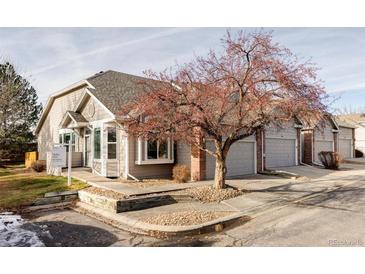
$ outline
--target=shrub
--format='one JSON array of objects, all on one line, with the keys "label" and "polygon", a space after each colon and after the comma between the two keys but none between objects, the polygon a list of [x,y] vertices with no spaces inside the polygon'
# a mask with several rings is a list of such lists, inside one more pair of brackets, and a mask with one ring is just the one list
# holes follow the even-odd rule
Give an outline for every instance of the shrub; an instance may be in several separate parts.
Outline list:
[{"label": "shrub", "polygon": [[31,164],[31,168],[35,171],[37,172],[41,172],[45,170],[46,166],[44,162],[45,161],[36,160],[38,161],[36,161]]},{"label": "shrub", "polygon": [[175,165],[173,169],[173,179],[178,182],[183,183],[185,183],[190,180],[190,169],[185,165]]},{"label": "shrub", "polygon": [[361,151],[357,149],[355,149],[355,158],[360,158],[364,157],[364,153]]},{"label": "shrub", "polygon": [[331,169],[336,170],[339,168],[340,160],[340,156],[338,153],[330,151],[322,151],[318,153],[319,159],[326,169]]}]

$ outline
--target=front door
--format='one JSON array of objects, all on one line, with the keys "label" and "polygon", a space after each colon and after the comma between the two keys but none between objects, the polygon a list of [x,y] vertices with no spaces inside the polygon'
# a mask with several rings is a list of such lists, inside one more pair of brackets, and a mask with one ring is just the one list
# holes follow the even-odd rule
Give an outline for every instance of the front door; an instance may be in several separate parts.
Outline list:
[{"label": "front door", "polygon": [[86,135],[85,138],[85,166],[90,167],[91,167],[91,158],[90,160],[91,152],[91,140],[89,135]]}]

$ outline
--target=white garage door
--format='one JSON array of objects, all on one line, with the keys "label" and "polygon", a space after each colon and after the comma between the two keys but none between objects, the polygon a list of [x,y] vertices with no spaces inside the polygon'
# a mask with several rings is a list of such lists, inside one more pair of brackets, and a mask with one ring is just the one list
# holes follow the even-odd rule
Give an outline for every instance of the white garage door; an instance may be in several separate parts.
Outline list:
[{"label": "white garage door", "polygon": [[319,140],[315,141],[315,162],[320,163],[321,163],[318,156],[318,153],[322,151],[333,151],[334,146],[333,141],[323,140]]},{"label": "white garage door", "polygon": [[266,138],[265,147],[266,168],[284,167],[296,165],[296,139],[268,138]]},{"label": "white garage door", "polygon": [[[251,174],[255,174],[255,143],[250,141],[238,141],[232,145],[228,153],[226,162],[227,168],[227,177],[238,177],[244,175]],[[206,175],[207,179],[213,179],[215,172],[215,157],[214,157],[207,153],[206,156]],[[214,150],[214,145],[213,141],[207,141],[206,146],[209,150]]]},{"label": "white garage door", "polygon": [[339,152],[342,157],[346,159],[352,157],[352,140],[350,139],[339,139]]}]

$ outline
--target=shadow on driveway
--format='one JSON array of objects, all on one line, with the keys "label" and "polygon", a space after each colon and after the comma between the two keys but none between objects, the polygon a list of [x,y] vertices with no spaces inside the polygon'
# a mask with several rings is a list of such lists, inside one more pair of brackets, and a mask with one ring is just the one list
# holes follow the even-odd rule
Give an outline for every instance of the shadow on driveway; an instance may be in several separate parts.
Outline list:
[{"label": "shadow on driveway", "polygon": [[100,247],[109,246],[118,241],[117,237],[111,233],[103,229],[96,227],[84,225],[79,225],[71,224],[61,221],[51,221],[47,222],[35,222],[30,224],[28,223],[23,225],[22,228],[32,231],[36,232],[41,241],[47,246],[54,247]]}]

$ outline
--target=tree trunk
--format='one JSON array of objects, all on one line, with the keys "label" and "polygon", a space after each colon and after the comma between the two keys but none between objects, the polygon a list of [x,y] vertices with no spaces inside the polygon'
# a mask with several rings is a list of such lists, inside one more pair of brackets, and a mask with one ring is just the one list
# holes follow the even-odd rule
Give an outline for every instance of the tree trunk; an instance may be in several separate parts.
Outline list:
[{"label": "tree trunk", "polygon": [[226,171],[226,165],[225,160],[224,160],[217,158],[216,158],[215,177],[214,184],[214,188],[217,189],[222,189],[226,187],[225,181],[227,169]]}]

